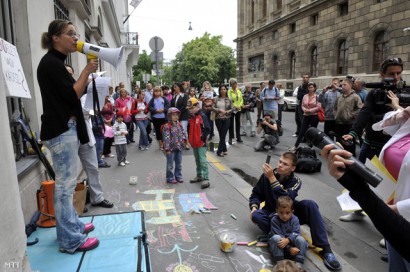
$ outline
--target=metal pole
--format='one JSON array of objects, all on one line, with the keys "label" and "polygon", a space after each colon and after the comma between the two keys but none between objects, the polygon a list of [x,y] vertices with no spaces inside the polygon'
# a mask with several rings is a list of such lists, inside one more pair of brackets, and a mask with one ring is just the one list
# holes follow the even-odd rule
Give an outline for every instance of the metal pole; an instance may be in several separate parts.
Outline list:
[{"label": "metal pole", "polygon": [[155,43],[155,56],[156,68],[157,84],[160,84],[159,77],[158,61],[158,47],[157,43],[158,37],[156,36],[154,37]]}]

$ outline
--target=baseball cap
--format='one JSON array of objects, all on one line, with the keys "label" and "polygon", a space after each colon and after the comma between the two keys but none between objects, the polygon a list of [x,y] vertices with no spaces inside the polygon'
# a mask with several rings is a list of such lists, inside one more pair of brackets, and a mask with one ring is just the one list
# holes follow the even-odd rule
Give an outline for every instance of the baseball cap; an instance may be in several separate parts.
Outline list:
[{"label": "baseball cap", "polygon": [[198,104],[198,100],[195,98],[191,98],[188,100],[187,107],[185,108],[189,109],[192,108]]}]

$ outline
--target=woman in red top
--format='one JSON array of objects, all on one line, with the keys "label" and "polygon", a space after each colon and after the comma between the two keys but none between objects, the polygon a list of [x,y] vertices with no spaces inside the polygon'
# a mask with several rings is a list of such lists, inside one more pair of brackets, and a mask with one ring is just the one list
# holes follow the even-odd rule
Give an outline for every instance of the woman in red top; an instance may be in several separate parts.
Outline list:
[{"label": "woman in red top", "polygon": [[301,106],[303,111],[303,118],[300,132],[294,147],[290,148],[289,151],[294,152],[302,141],[308,128],[310,127],[314,127],[316,128],[319,122],[318,116],[317,114],[320,109],[321,105],[317,100],[316,89],[316,84],[313,82],[309,82],[307,86],[308,86],[308,93],[303,97]]},{"label": "woman in red top", "polygon": [[133,133],[134,129],[130,110],[134,108],[134,103],[135,103],[131,96],[129,96],[125,88],[121,88],[123,89],[120,89],[120,97],[116,100],[115,105],[115,109],[116,107],[117,111],[122,113],[124,118],[123,120],[127,127],[128,132],[127,137],[127,144],[131,142],[135,142],[133,139]]}]

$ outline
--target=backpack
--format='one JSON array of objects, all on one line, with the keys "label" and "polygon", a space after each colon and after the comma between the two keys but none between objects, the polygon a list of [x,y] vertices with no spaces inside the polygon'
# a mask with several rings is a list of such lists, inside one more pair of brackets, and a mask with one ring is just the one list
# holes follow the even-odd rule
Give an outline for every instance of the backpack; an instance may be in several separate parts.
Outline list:
[{"label": "backpack", "polygon": [[[277,96],[280,97],[280,92],[278,95],[278,90],[275,86],[274,88],[276,97]],[[268,88],[265,87],[262,92],[265,97],[266,95],[266,89]]]},{"label": "backpack", "polygon": [[300,173],[311,173],[320,172],[322,163],[317,157],[315,152],[312,148],[308,147],[299,147],[296,151],[295,153],[298,159],[296,166],[295,172]]}]

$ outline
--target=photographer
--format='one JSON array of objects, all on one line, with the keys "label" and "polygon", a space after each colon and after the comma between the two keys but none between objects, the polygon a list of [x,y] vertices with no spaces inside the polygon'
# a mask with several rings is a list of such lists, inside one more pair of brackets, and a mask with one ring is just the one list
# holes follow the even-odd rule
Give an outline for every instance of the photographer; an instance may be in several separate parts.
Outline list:
[{"label": "photographer", "polygon": [[279,142],[278,130],[276,122],[272,119],[272,116],[270,112],[268,112],[264,114],[264,119],[258,121],[257,134],[260,134],[262,130],[263,130],[265,134],[263,139],[262,139],[255,145],[254,150],[257,151],[261,151],[265,150],[265,146],[269,146],[270,149],[274,149],[275,147]]},{"label": "photographer", "polygon": [[[380,131],[374,131],[371,126],[383,119],[384,114],[392,109],[397,109],[399,105],[394,94],[390,94],[393,99],[391,104],[384,104],[384,98],[385,90],[375,89],[370,91],[366,97],[365,102],[350,130],[348,134],[342,136],[344,140],[355,140],[365,133],[358,158],[364,164],[367,158],[372,159],[375,155],[379,155],[380,152],[385,143],[390,139],[390,136]],[[380,76],[383,81],[386,78],[393,78],[393,84],[397,83],[401,78],[401,74],[403,69],[403,64],[400,58],[389,58],[382,63],[380,71]],[[342,216],[339,219],[346,222],[363,220],[364,216],[360,211]],[[381,95],[383,95],[383,98],[381,102]]]}]

